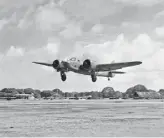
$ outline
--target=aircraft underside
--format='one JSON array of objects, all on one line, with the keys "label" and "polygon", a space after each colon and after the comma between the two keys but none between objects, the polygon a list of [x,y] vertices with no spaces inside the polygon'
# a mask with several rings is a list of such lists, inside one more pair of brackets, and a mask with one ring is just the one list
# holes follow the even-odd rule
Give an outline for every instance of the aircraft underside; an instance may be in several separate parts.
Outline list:
[{"label": "aircraft underside", "polygon": [[[92,82],[96,82],[97,80],[97,76],[102,77],[107,77],[109,82],[110,78],[110,76],[106,75],[110,73],[106,72],[105,73],[103,72],[104,73],[94,72],[90,73],[86,72],[87,73],[82,72],[78,72],[79,74],[87,75],[91,76],[91,78]],[[67,77],[66,73],[64,71],[60,71],[61,80],[64,81],[66,81]],[[115,77],[113,76],[115,75],[111,76],[111,77]],[[77,72],[76,72],[76,73],[77,73]]]}]

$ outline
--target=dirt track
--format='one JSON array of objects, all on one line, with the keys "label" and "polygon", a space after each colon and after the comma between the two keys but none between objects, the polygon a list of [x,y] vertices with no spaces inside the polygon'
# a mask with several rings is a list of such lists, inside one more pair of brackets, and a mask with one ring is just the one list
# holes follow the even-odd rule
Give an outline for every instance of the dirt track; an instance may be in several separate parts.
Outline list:
[{"label": "dirt track", "polygon": [[59,101],[51,100],[53,101],[40,100],[36,101],[22,100],[14,100],[12,101],[0,101],[0,136],[13,136],[17,137],[28,136],[67,136],[71,137],[72,136],[121,136],[123,137],[130,136],[134,137],[141,136],[147,137],[152,136],[156,137],[159,136],[164,137],[164,103],[160,100],[154,101],[144,100],[107,100],[75,101],[71,101],[63,100]]}]

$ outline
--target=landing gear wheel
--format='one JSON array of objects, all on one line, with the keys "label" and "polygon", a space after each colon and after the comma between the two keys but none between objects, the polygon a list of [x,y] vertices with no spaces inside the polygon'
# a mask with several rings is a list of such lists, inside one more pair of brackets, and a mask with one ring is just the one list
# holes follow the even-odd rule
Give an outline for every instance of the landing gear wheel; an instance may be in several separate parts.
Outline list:
[{"label": "landing gear wheel", "polygon": [[66,74],[63,72],[61,72],[61,77],[62,81],[66,81]]},{"label": "landing gear wheel", "polygon": [[110,78],[108,78],[108,81],[110,81]]},{"label": "landing gear wheel", "polygon": [[97,78],[95,75],[91,75],[92,81],[92,82],[96,82]]},{"label": "landing gear wheel", "polygon": [[92,82],[96,82],[97,78],[92,78]]}]

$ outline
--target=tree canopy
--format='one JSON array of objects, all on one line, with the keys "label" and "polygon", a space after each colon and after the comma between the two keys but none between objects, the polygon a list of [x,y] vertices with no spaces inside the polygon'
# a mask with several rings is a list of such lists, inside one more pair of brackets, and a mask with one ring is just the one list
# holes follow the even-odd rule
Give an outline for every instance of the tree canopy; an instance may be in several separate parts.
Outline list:
[{"label": "tree canopy", "polygon": [[[90,99],[95,99],[108,98],[112,99],[113,98],[117,99],[120,98],[126,99],[130,98],[134,98],[134,93],[137,92],[155,92],[154,90],[148,89],[143,85],[139,84],[132,87],[128,88],[125,93],[119,92],[120,91],[115,91],[114,88],[110,87],[106,87],[101,90],[103,91],[99,91],[81,92],[62,92],[62,90],[56,88],[52,90],[41,90],[29,88],[21,89],[9,88],[5,88],[0,91],[0,97],[12,97],[16,95],[17,94],[27,94],[32,95],[36,98],[38,99],[43,98],[53,97],[54,98],[61,98],[76,97],[74,98],[83,97],[90,97]],[[160,89],[157,93],[159,93],[164,99],[164,89]]]}]

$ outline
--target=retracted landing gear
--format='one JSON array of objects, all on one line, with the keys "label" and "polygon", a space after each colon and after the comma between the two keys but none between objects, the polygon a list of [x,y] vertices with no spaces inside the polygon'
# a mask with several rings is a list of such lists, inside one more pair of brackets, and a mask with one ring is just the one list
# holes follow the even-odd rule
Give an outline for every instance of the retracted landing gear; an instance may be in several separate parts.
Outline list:
[{"label": "retracted landing gear", "polygon": [[62,81],[66,81],[67,78],[65,73],[64,72],[60,72],[61,76],[61,79]]}]

